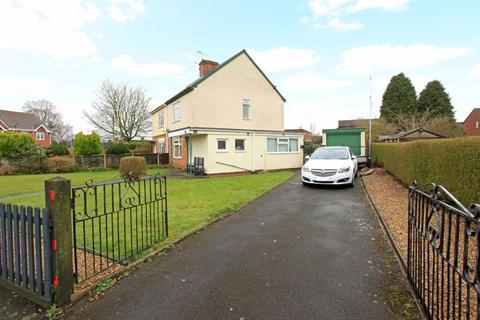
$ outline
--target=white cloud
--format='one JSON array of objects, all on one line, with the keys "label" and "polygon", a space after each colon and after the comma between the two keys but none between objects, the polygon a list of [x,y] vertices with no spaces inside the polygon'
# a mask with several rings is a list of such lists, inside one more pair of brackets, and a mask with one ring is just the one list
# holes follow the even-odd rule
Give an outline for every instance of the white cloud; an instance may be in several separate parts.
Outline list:
[{"label": "white cloud", "polygon": [[285,79],[283,83],[283,87],[286,91],[297,92],[316,92],[330,90],[345,87],[352,85],[352,81],[340,80],[330,80],[325,78],[317,73],[310,73],[306,73],[294,74],[289,76]]},{"label": "white cloud", "polygon": [[398,11],[407,10],[410,0],[309,0],[308,4],[314,18],[316,27],[330,28],[344,31],[351,30],[355,30],[363,28],[363,24],[359,22],[343,22],[345,16],[354,13],[361,11],[368,10]]},{"label": "white cloud", "polygon": [[423,44],[415,44],[408,46],[393,46],[389,44],[371,45],[355,48],[345,51],[342,55],[342,61],[338,68],[341,73],[366,75],[378,71],[392,70],[396,72],[413,70],[420,67],[432,65],[467,56],[472,52],[472,49],[467,47],[451,48],[444,48],[433,45]]},{"label": "white cloud", "polygon": [[110,4],[106,7],[112,19],[122,23],[133,19],[139,15],[144,11],[145,7],[141,1],[135,0],[110,0]]},{"label": "white cloud", "polygon": [[0,49],[21,51],[37,55],[47,55],[60,60],[75,58],[99,59],[98,48],[93,36],[88,35],[85,31],[86,26],[95,22],[104,15],[103,11],[108,10],[113,19],[122,22],[133,18],[143,11],[144,7],[142,3],[137,0],[111,0],[95,1],[69,0],[18,0],[14,1],[0,0]]},{"label": "white cloud", "polygon": [[303,24],[305,24],[309,22],[310,21],[310,17],[306,16],[304,16],[300,18],[299,21]]},{"label": "white cloud", "polygon": [[257,51],[252,49],[248,50],[252,57],[262,70],[273,72],[305,68],[314,66],[318,64],[321,59],[316,51],[307,49],[294,49],[287,47],[279,47],[264,51]]},{"label": "white cloud", "polygon": [[0,49],[18,50],[36,54],[46,54],[58,59],[75,58],[79,57],[96,58],[98,49],[94,41],[81,31],[82,26],[95,20],[100,14],[98,8],[92,3],[83,4],[78,1],[27,1],[18,1],[16,7],[7,2],[3,2],[0,7]]},{"label": "white cloud", "polygon": [[120,70],[125,71],[134,75],[141,76],[155,76],[170,75],[179,74],[185,71],[187,69],[183,66],[178,64],[166,62],[158,63],[159,62],[149,63],[140,63],[136,61],[133,57],[127,54],[123,54],[113,59],[112,64],[112,68]]},{"label": "white cloud", "polygon": [[51,82],[46,80],[37,79],[15,76],[0,76],[0,95],[7,96],[5,95],[20,94],[27,94],[30,96],[36,96],[34,95],[42,96],[47,95],[54,91],[57,86]]},{"label": "white cloud", "polygon": [[375,9],[381,9],[387,11],[398,11],[407,10],[410,0],[357,0],[355,3],[347,8],[347,11],[351,12],[355,12],[364,10]]},{"label": "white cloud", "polygon": [[478,65],[469,71],[467,75],[469,76],[467,77],[474,78],[480,78],[480,64]]},{"label": "white cloud", "polygon": [[356,22],[352,23],[344,23],[339,20],[340,19],[334,18],[336,19],[332,19],[328,22],[327,26],[337,30],[341,30],[346,31],[354,30],[363,28],[363,24],[361,23]]}]

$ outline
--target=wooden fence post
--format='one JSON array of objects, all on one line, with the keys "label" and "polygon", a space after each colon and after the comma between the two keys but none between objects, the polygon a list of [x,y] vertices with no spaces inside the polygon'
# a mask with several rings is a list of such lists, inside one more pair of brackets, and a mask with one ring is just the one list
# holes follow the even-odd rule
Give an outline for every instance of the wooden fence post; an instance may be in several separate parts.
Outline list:
[{"label": "wooden fence post", "polygon": [[52,301],[54,304],[61,305],[68,302],[73,291],[74,280],[72,254],[72,225],[71,202],[71,181],[60,177],[56,177],[45,181],[45,197],[46,207],[52,220],[53,225],[51,262],[52,264],[52,277],[55,290]]},{"label": "wooden fence post", "polygon": [[104,168],[107,168],[107,156],[105,152],[103,155],[103,158]]}]

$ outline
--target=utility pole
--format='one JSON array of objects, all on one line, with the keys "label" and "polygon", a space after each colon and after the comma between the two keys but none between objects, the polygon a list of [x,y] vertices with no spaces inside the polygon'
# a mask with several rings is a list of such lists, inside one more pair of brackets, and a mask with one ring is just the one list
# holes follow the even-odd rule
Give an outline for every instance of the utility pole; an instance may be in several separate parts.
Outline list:
[{"label": "utility pole", "polygon": [[370,84],[369,82],[370,87],[369,104],[369,133],[368,131],[369,139],[368,137],[369,142],[368,149],[368,158],[371,159],[371,153],[372,135],[372,75],[370,75]]}]

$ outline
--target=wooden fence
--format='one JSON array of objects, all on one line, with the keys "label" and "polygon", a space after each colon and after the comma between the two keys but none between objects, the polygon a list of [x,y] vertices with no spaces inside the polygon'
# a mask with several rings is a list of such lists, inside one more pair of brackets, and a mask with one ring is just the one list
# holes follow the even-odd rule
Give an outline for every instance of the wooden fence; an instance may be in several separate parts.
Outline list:
[{"label": "wooden fence", "polygon": [[74,156],[75,162],[80,168],[117,168],[121,158],[129,156],[135,156],[144,157],[146,161],[148,166],[154,166],[167,165],[169,161],[168,153],[161,154],[157,153],[139,154],[131,153],[133,154],[123,154],[119,155],[115,154],[107,154],[91,155],[87,156],[79,155]]},{"label": "wooden fence", "polygon": [[38,304],[47,305],[51,304],[52,292],[51,247],[50,239],[51,235],[51,230],[49,216],[47,209],[43,209],[6,204],[0,203],[0,284],[12,290],[17,291]]}]

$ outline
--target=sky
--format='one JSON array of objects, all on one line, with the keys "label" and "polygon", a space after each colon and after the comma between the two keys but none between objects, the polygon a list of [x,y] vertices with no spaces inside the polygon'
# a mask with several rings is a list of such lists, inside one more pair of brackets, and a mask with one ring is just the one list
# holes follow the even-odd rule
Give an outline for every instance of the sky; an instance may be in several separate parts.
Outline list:
[{"label": "sky", "polygon": [[339,119],[369,118],[369,93],[372,97],[372,116],[378,117],[382,95],[390,78],[402,71],[412,80],[418,94],[430,80],[440,80],[450,95],[457,121],[463,121],[473,107],[480,107],[480,1],[476,0],[334,0],[264,1],[164,0],[149,1],[135,0],[0,0],[0,109],[19,110],[27,100],[46,99],[52,101],[75,131],[89,132],[93,129],[83,115],[83,111],[89,112],[97,89],[104,80],[121,81],[146,89],[153,109],[175,94],[198,77],[198,62],[203,58],[222,62],[243,49],[249,53],[287,100],[285,104],[285,128],[321,129],[336,128]]}]

